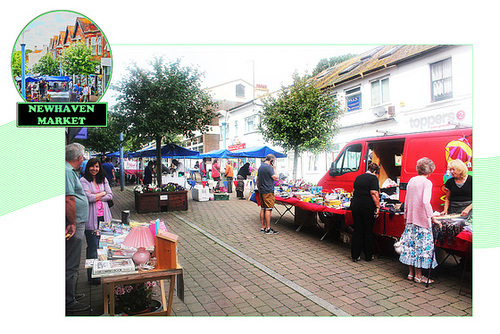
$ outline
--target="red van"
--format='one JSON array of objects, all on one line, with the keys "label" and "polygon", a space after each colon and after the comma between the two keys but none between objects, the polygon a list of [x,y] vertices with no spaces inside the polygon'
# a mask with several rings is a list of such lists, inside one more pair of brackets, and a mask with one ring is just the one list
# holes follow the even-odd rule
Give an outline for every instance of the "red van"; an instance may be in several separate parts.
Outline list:
[{"label": "red van", "polygon": [[[394,181],[389,183],[399,185],[391,189],[396,191],[397,202],[404,202],[406,193],[406,185],[411,178],[417,175],[416,168],[416,161],[423,157],[427,157],[434,161],[436,168],[429,178],[433,184],[433,192],[431,204],[435,211],[442,211],[445,194],[443,188],[447,171],[447,157],[451,154],[452,160],[459,154],[468,156],[466,164],[472,172],[472,128],[456,128],[458,129],[403,134],[379,136],[359,139],[352,141],[345,146],[331,165],[330,170],[318,181],[318,186],[322,186],[324,192],[332,192],[337,188],[341,188],[348,192],[352,192],[355,178],[359,175],[366,172],[368,164],[375,161],[380,167],[379,183],[381,187],[381,192],[386,191],[382,187],[388,178]],[[351,224],[347,220],[346,225]]]}]

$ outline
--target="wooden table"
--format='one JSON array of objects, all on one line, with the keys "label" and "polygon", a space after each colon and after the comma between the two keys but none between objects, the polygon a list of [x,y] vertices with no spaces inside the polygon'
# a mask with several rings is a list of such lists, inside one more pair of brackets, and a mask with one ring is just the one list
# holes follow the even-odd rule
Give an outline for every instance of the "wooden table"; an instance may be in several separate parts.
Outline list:
[{"label": "wooden table", "polygon": [[[182,301],[184,297],[183,270],[181,266],[179,266],[175,269],[155,269],[148,271],[144,271],[136,273],[104,277],[101,278],[101,283],[103,288],[104,306],[104,314],[115,315],[115,296],[114,291],[116,285],[127,284],[141,283],[149,281],[160,281],[160,286],[163,310],[159,312],[148,313],[140,315],[164,315],[169,316],[172,310],[173,294],[177,276],[177,294]],[[165,291],[165,279],[170,281],[169,287],[168,300]]]}]

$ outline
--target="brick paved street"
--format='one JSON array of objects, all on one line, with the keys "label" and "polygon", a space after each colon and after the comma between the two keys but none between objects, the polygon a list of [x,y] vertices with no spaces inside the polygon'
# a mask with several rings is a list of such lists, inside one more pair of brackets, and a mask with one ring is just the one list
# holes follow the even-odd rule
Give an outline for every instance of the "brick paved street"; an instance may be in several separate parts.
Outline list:
[{"label": "brick paved street", "polygon": [[[459,295],[461,273],[453,260],[448,260],[435,274],[436,283],[426,288],[424,284],[418,284],[406,280],[407,268],[398,261],[396,254],[386,254],[370,262],[361,261],[353,263],[350,258],[350,248],[336,239],[333,234],[320,241],[322,233],[319,229],[305,227],[298,233],[292,216],[288,212],[277,226],[273,227],[281,233],[274,235],[266,235],[260,232],[259,209],[253,202],[236,199],[233,193],[228,201],[195,202],[188,192],[189,206],[188,211],[142,214],[135,213],[132,187],[126,187],[123,192],[114,187],[115,205],[112,209],[113,217],[120,218],[122,210],[131,210],[131,220],[142,222],[161,219],[165,222],[169,231],[179,235],[178,250],[178,259],[184,270],[185,298],[184,303],[175,296],[172,315],[179,316],[430,316],[472,316],[472,299],[470,295]],[[82,302],[90,303],[93,309],[80,315],[103,315],[102,288],[87,284],[83,268],[79,277],[78,290],[87,294]],[[470,292],[471,284],[471,275],[467,272],[464,285]],[[276,221],[279,216],[273,211],[272,222]]]}]

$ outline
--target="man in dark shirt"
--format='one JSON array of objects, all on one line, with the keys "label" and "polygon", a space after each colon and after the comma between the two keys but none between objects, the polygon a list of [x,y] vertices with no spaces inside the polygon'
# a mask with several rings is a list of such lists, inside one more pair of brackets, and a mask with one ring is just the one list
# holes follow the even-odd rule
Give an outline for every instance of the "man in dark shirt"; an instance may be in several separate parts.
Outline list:
[{"label": "man in dark shirt", "polygon": [[105,163],[102,164],[102,166],[106,173],[106,177],[108,180],[110,187],[112,186],[115,180],[115,169],[112,163],[111,162],[111,157],[110,159],[109,157],[105,159]]},{"label": "man in dark shirt", "polygon": [[275,155],[269,154],[258,170],[257,180],[257,185],[261,202],[260,221],[261,219],[261,232],[268,234],[277,234],[278,232],[270,228],[271,213],[274,207],[275,198],[274,193],[274,181],[278,181],[279,178],[275,171]]}]

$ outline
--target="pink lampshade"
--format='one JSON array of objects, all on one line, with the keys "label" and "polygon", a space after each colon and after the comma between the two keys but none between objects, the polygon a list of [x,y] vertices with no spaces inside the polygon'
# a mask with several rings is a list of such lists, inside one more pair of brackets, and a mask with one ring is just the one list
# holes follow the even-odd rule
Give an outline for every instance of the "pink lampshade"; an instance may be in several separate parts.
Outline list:
[{"label": "pink lampshade", "polygon": [[130,247],[137,248],[137,249],[141,247],[146,248],[151,248],[155,246],[155,239],[147,226],[139,226],[137,227],[133,227],[125,239],[123,245]]}]

